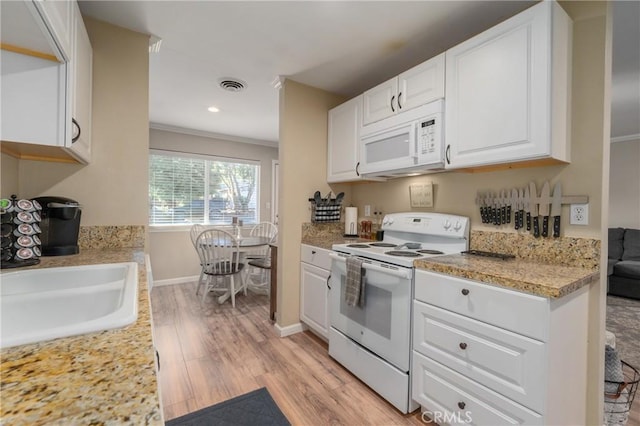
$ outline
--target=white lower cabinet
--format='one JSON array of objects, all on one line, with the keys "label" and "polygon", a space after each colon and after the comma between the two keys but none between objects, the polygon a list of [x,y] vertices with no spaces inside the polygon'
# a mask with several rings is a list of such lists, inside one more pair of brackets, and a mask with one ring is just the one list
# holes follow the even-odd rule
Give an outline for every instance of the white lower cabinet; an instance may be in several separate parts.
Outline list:
[{"label": "white lower cabinet", "polygon": [[417,269],[413,313],[412,398],[439,424],[467,423],[476,425],[527,424],[585,424],[587,333],[587,286],[561,299],[550,299],[473,281]]},{"label": "white lower cabinet", "polygon": [[329,256],[330,251],[312,246],[301,244],[301,268],[300,291],[300,319],[305,324],[313,331],[328,340],[329,324],[328,293],[329,290],[328,283],[331,262]]}]

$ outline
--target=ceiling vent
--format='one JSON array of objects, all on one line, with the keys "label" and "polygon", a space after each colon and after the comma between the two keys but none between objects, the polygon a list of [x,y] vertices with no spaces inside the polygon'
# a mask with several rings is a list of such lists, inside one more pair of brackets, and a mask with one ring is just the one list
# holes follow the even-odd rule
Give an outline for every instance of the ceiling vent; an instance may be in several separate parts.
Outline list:
[{"label": "ceiling vent", "polygon": [[232,92],[238,92],[242,91],[246,88],[247,84],[243,81],[238,79],[225,77],[219,80],[219,86],[223,89]]}]

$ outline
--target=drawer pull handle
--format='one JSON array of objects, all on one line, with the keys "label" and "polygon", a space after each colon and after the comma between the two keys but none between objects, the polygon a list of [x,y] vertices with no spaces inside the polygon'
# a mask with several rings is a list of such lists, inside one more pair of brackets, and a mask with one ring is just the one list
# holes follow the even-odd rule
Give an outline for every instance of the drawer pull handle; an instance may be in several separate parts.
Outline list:
[{"label": "drawer pull handle", "polygon": [[461,293],[466,296],[467,295],[469,294],[469,290],[467,289],[463,289],[462,288]]},{"label": "drawer pull handle", "polygon": [[465,403],[461,401],[462,402],[458,402],[458,404],[457,404],[460,409],[464,409],[466,405]]},{"label": "drawer pull handle", "polygon": [[465,350],[467,348],[467,344],[463,342],[462,341],[459,345],[460,349]]}]

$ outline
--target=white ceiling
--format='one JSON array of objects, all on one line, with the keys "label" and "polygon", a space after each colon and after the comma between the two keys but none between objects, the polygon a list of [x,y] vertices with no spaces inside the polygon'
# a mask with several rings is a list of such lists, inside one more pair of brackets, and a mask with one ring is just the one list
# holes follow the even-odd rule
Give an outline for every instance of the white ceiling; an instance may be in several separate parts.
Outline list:
[{"label": "white ceiling", "polygon": [[[150,120],[154,127],[174,127],[233,137],[229,139],[276,145],[278,138],[278,91],[272,86],[277,77],[284,77],[332,92],[353,96],[433,56],[530,6],[532,1],[268,1],[92,1],[79,1],[83,14],[162,39],[160,52],[150,54]],[[224,77],[238,78],[248,83],[245,91],[233,93],[222,90],[217,81]],[[619,18],[632,21],[633,15],[623,12]],[[217,106],[221,112],[207,112],[208,106]],[[633,69],[634,62],[625,61],[625,68]],[[628,90],[620,90],[630,102]],[[629,111],[625,106],[621,115]]]}]

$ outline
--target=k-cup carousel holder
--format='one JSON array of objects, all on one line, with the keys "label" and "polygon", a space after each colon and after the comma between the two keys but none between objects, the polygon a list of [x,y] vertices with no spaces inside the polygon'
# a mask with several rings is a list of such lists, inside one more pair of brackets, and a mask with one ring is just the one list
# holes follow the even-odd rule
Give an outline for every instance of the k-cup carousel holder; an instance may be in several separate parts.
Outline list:
[{"label": "k-cup carousel holder", "polygon": [[1,251],[0,268],[5,269],[35,265],[39,263],[41,254],[40,226],[42,206],[36,200],[18,199],[16,195],[12,195],[11,198],[0,199],[0,219],[1,223],[0,236]]}]

